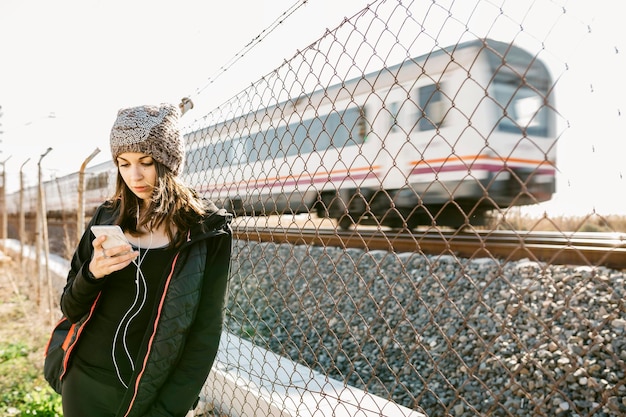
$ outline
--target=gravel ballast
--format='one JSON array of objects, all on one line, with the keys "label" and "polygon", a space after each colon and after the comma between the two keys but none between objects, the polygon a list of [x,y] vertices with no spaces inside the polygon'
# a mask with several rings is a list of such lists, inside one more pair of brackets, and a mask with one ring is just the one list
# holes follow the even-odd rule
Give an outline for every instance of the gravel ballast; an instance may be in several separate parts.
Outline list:
[{"label": "gravel ballast", "polygon": [[625,278],[623,272],[600,268],[540,264],[526,260],[504,263],[492,258],[468,259],[448,255],[436,256],[355,249],[235,241],[226,326],[229,331],[252,340],[256,344],[348,384],[432,416],[626,416],[626,341]]}]

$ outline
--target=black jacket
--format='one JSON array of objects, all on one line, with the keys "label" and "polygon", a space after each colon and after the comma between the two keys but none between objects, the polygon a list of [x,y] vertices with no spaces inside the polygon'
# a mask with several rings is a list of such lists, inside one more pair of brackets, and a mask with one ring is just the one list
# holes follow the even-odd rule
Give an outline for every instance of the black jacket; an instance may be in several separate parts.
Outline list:
[{"label": "black jacket", "polygon": [[[232,246],[231,215],[210,204],[210,211],[202,221],[204,228],[199,224],[188,232],[186,242],[178,249],[171,266],[163,273],[168,275],[153,310],[153,325],[148,327],[139,355],[136,367],[123,402],[117,416],[184,416],[193,405],[207,377],[216,355],[221,333]],[[80,339],[81,330],[93,313],[97,314],[98,299],[106,278],[96,281],[87,277],[87,269],[93,253],[92,241],[94,237],[88,226],[72,259],[66,285],[61,298],[61,311],[73,323],[72,334],[64,362],[66,368],[71,365],[72,350]],[[108,202],[97,209],[89,225],[98,224],[112,224],[117,215],[116,209]]]}]

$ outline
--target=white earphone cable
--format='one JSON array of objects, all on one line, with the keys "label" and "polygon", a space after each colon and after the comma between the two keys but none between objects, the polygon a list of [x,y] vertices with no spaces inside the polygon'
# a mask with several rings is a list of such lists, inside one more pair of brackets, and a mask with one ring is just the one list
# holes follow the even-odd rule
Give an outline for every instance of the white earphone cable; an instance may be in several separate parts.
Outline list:
[{"label": "white earphone cable", "polygon": [[[141,266],[149,251],[153,242],[153,234],[151,230],[150,237],[150,242],[142,256],[140,255],[138,259],[131,261],[137,268],[135,280],[135,297],[132,304],[126,312],[117,327],[113,338],[112,351],[112,358],[117,377],[124,387],[128,388],[121,375],[118,363],[115,355],[117,342],[122,326],[124,326],[124,330],[122,334],[122,344],[132,370],[134,371],[135,367],[133,359],[128,349],[127,340],[127,335],[128,329],[131,323],[141,311],[145,305],[147,297],[147,285],[144,274],[141,270]],[[144,293],[140,304],[136,311],[132,313],[136,308],[140,293]],[[139,236],[138,241],[138,249],[141,253],[141,240]],[[140,279],[142,287],[140,289]],[[139,218],[139,210],[137,215]]]}]

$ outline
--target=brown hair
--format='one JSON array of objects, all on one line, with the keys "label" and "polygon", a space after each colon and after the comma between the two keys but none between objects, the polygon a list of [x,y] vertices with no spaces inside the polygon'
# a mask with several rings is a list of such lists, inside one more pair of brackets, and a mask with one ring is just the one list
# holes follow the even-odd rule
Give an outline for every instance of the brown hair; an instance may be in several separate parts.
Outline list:
[{"label": "brown hair", "polygon": [[116,184],[116,190],[112,201],[119,203],[120,210],[116,223],[135,237],[144,234],[140,230],[144,228],[151,230],[164,225],[170,241],[170,245],[176,247],[184,242],[186,232],[195,224],[200,222],[201,218],[206,212],[205,203],[194,190],[186,185],[174,175],[170,169],[158,161],[154,160],[157,176],[157,183],[148,209],[139,210],[140,199],[127,187],[118,169]]}]

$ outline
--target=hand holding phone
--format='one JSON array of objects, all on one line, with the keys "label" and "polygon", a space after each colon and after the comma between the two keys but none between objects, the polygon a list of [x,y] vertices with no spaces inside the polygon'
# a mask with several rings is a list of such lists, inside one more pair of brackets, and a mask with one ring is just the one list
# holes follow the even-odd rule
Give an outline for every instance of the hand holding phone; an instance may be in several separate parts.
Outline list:
[{"label": "hand holding phone", "polygon": [[92,233],[97,237],[104,235],[106,236],[106,240],[102,244],[103,249],[111,249],[123,245],[130,245],[130,244],[119,225],[95,225],[91,227]]},{"label": "hand holding phone", "polygon": [[116,225],[95,225],[91,227],[92,233],[98,238],[106,235],[106,239],[97,245],[92,242],[94,249],[101,250],[101,254],[93,256],[89,264],[89,275],[95,279],[100,279],[114,272],[122,269],[129,265],[138,255],[138,252],[132,250],[132,246],[127,239],[120,227]]}]

